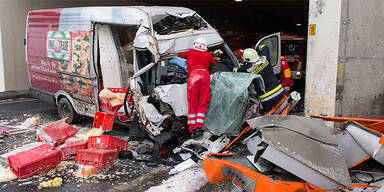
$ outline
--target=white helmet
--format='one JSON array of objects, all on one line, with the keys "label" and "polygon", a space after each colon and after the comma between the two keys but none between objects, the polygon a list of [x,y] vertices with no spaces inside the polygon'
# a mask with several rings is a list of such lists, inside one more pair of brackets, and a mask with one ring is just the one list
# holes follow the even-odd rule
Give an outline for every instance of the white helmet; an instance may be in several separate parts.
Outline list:
[{"label": "white helmet", "polygon": [[194,43],[193,48],[199,51],[206,51],[207,49],[207,42],[205,38],[199,37],[201,38],[197,38]]},{"label": "white helmet", "polygon": [[255,62],[259,59],[259,56],[256,50],[251,48],[248,48],[244,50],[243,55],[244,56],[242,56],[245,61],[248,62],[254,63]]}]

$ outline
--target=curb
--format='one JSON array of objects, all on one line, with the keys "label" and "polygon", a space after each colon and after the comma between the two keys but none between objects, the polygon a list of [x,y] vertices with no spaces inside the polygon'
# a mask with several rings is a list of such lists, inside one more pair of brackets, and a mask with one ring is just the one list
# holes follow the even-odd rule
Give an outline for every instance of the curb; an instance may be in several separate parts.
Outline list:
[{"label": "curb", "polygon": [[0,100],[16,99],[19,98],[30,98],[31,96],[29,90],[21,90],[19,91],[10,91],[0,92]]}]

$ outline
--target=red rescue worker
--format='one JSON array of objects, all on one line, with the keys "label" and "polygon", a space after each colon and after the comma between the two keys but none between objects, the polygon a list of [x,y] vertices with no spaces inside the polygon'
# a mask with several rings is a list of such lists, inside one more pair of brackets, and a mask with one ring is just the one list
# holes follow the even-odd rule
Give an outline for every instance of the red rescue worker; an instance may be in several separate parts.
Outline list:
[{"label": "red rescue worker", "polygon": [[285,91],[285,96],[287,96],[289,95],[289,91],[292,89],[293,83],[291,72],[286,58],[282,56],[281,57],[281,67],[280,82],[283,87],[284,87]]},{"label": "red rescue worker", "polygon": [[194,48],[179,54],[178,56],[187,59],[187,69],[188,79],[187,84],[188,106],[188,116],[187,120],[188,128],[191,134],[191,138],[197,138],[203,136],[203,131],[201,128],[203,127],[205,115],[208,103],[210,99],[210,81],[209,66],[217,65],[211,53],[207,51],[207,41],[203,38],[198,38],[195,42],[193,48]]}]

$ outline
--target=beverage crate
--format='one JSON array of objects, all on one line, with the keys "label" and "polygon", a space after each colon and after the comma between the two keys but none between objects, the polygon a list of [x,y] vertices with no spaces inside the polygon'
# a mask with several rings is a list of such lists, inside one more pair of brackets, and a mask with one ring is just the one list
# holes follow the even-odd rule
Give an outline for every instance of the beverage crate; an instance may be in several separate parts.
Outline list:
[{"label": "beverage crate", "polygon": [[[109,112],[114,112],[118,110],[122,105],[119,105],[113,106],[108,98],[106,102],[105,103],[102,99],[98,100],[100,101],[100,108],[106,110],[111,111]],[[126,93],[127,89],[128,88],[106,88],[109,89],[111,92],[116,93]]]},{"label": "beverage crate", "polygon": [[57,146],[62,143],[63,143],[69,138],[75,135],[78,131],[78,129],[68,124],[67,121],[68,117],[52,123],[42,128],[37,130],[37,135],[38,141],[42,141],[48,143],[52,145]]},{"label": "beverage crate", "polygon": [[88,138],[88,148],[98,148],[111,149],[115,149],[119,151],[126,151],[128,147],[128,142],[125,140],[115,137],[107,135],[102,135],[104,136],[92,136]]},{"label": "beverage crate", "polygon": [[94,119],[93,123],[92,128],[101,128],[103,131],[108,130],[112,130],[114,121],[114,114],[110,113],[102,112],[97,111],[96,113],[95,111]]},{"label": "beverage crate", "polygon": [[62,145],[57,148],[60,150],[62,159],[60,160],[66,160],[76,158],[78,149],[79,150],[86,149],[88,141],[86,140],[72,140],[74,141],[69,140],[71,141],[67,141]]},{"label": "beverage crate", "polygon": [[39,146],[28,150],[17,153],[8,157],[8,162],[10,169],[19,179],[23,179],[50,168],[55,166],[60,163],[61,155],[60,151],[53,146],[49,144],[45,143],[45,144]]},{"label": "beverage crate", "polygon": [[103,167],[111,164],[115,162],[118,158],[118,152],[117,150],[109,149],[82,149],[84,150],[79,150],[77,156],[77,161],[75,161],[79,164],[88,165],[98,167]]}]

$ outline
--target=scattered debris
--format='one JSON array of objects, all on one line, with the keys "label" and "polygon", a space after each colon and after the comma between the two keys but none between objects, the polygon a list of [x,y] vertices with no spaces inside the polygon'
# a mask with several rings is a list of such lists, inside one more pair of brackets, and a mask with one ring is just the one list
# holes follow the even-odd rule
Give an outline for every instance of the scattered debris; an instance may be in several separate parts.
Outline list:
[{"label": "scattered debris", "polygon": [[175,166],[174,169],[173,169],[168,173],[171,175],[173,175],[181,172],[188,168],[192,167],[192,166],[197,164],[191,159],[187,159],[187,160]]},{"label": "scattered debris", "polygon": [[42,124],[39,118],[37,117],[32,117],[27,119],[23,122],[25,123],[22,123],[21,127],[26,128],[38,128],[36,127]]},{"label": "scattered debris", "polygon": [[1,166],[0,167],[0,183],[2,182],[6,182],[11,181],[17,179],[17,176],[8,168],[9,167],[5,168]]},{"label": "scattered debris", "polygon": [[146,192],[160,192],[175,191],[192,192],[196,191],[207,183],[207,179],[203,169],[199,166],[194,166],[184,171],[179,174],[175,175],[164,181],[159,185],[158,186],[154,186],[147,190]]},{"label": "scattered debris", "polygon": [[62,184],[63,179],[59,177],[54,178],[53,180],[51,180],[44,182],[40,183],[38,187],[39,190],[45,188],[49,188],[60,187]]}]

